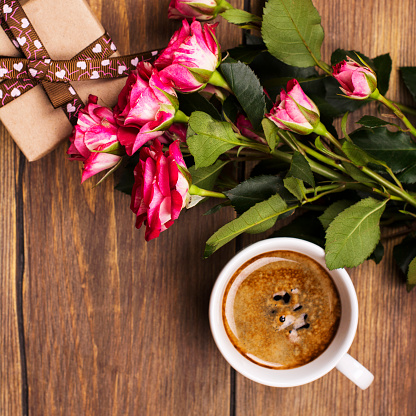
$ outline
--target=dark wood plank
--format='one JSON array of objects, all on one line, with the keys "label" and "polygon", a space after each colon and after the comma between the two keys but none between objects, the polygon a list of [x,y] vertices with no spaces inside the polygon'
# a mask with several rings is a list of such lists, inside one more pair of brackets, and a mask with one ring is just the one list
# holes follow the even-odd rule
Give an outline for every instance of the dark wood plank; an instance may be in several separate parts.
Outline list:
[{"label": "dark wood plank", "polygon": [[[387,254],[379,266],[370,261],[349,271],[357,291],[360,310],[358,331],[349,353],[375,374],[375,380],[368,390],[362,391],[335,370],[319,380],[305,386],[287,389],[264,387],[237,374],[236,397],[237,415],[252,416],[256,415],[280,414],[356,416],[381,415],[414,415],[416,407],[416,357],[414,353],[416,330],[413,320],[416,310],[416,292],[407,293],[392,257],[392,247],[400,241],[400,237],[383,240]],[[390,52],[393,60],[393,74],[390,84],[389,98],[409,102],[409,96],[400,84],[397,69],[401,65],[416,65],[416,54],[413,46],[415,33],[411,24],[415,14],[414,5],[410,0],[400,2],[361,0],[329,2],[322,0],[313,0],[322,17],[322,24],[326,33],[323,58],[329,62],[330,53],[337,48],[355,49],[371,57]],[[244,246],[265,237],[261,235],[256,237],[245,237]],[[375,105],[369,110],[375,114]],[[355,128],[351,120],[348,127]],[[395,234],[394,229],[385,235]],[[364,113],[359,113],[353,119],[359,117]]]},{"label": "dark wood plank", "polygon": [[24,405],[22,401],[22,370],[21,353],[19,337],[19,312],[18,307],[20,294],[18,290],[23,271],[19,256],[17,220],[18,213],[17,186],[19,175],[19,163],[20,153],[9,135],[0,123],[0,167],[2,180],[0,184],[0,197],[2,201],[0,211],[0,244],[2,248],[0,258],[0,267],[2,274],[0,285],[0,323],[1,327],[0,348],[0,415],[21,415]]},{"label": "dark wood plank", "polygon": [[[25,208],[25,238],[27,257],[24,305],[30,415],[79,415],[228,415],[230,388],[229,367],[219,354],[210,335],[207,312],[210,291],[219,270],[234,253],[233,244],[207,261],[202,260],[204,243],[211,233],[234,214],[230,211],[208,218],[201,215],[208,207],[201,206],[183,213],[175,225],[155,241],[145,243],[143,230],[134,230],[134,218],[129,208],[130,198],[113,190],[114,182],[112,178],[96,189],[91,189],[91,184],[80,185],[80,166],[66,159],[66,145],[62,145],[50,155],[27,166],[24,186]],[[166,20],[168,0],[159,2],[91,0],[91,4],[123,53],[135,50],[147,50],[165,46],[178,23]],[[230,46],[240,43],[240,30],[226,28],[219,31],[221,38]]]}]

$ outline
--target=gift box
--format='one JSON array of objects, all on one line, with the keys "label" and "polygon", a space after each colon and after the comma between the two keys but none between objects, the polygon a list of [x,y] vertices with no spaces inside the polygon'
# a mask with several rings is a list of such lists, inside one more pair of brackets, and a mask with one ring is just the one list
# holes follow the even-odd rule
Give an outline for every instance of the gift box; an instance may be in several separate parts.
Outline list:
[{"label": "gift box", "polygon": [[[72,58],[103,35],[105,31],[101,24],[93,14],[85,0],[21,0],[20,3],[32,25],[36,31],[40,40],[53,60],[67,60]],[[62,107],[54,108],[48,98],[42,85],[38,84],[27,92],[0,108],[0,119],[28,160],[33,161],[38,159],[50,152],[60,143],[69,137],[73,127]],[[125,78],[81,81],[74,81],[70,84],[85,104],[89,94],[98,96],[102,105],[113,107],[117,101],[118,95],[125,83]],[[0,56],[7,57],[18,57],[22,56],[4,31],[0,27]],[[17,23],[24,27],[29,23],[23,19]],[[112,41],[109,45],[112,53],[116,49]],[[112,56],[118,56],[116,51]]]}]

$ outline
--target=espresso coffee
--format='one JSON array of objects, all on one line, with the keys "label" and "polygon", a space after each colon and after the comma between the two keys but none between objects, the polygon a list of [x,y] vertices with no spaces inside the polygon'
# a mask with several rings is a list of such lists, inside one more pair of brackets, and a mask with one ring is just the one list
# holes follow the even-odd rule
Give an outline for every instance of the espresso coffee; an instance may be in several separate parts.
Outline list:
[{"label": "espresso coffee", "polygon": [[300,253],[281,250],[261,254],[249,260],[236,271],[228,283],[223,299],[222,308],[223,323],[230,340],[238,351],[252,362],[265,367],[275,369],[289,369],[305,365],[319,356],[329,345],[335,336],[339,323],[341,312],[340,298],[336,287],[327,271],[313,259]]}]

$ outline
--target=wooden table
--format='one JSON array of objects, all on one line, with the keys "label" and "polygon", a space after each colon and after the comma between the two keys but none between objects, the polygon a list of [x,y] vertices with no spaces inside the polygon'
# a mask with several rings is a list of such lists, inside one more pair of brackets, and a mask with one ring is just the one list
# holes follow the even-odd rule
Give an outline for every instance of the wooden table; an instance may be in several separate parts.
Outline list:
[{"label": "wooden table", "polygon": [[[392,260],[391,247],[400,239],[384,240],[387,254],[379,266],[370,261],[351,271],[361,310],[357,334],[350,353],[374,373],[375,381],[367,391],[361,391],[335,370],[310,385],[288,389],[268,388],[250,381],[232,370],[219,353],[210,334],[207,313],[210,292],[217,274],[239,247],[245,246],[255,239],[244,237],[228,245],[207,260],[201,260],[204,242],[221,225],[234,216],[230,209],[212,216],[202,217],[205,208],[196,208],[184,213],[172,228],[150,243],[145,243],[143,230],[136,231],[127,196],[113,190],[113,178],[94,190],[89,183],[80,186],[81,165],[66,160],[67,143],[39,161],[28,164],[4,128],[0,125],[1,217],[0,239],[1,245],[0,317],[1,321],[0,380],[0,412],[1,416],[94,415],[167,415],[172,416],[205,415],[225,416],[296,415],[360,415],[367,416],[416,415],[416,289],[408,295]],[[337,47],[359,50],[369,56],[390,52],[393,60],[393,75],[389,97],[410,102],[399,83],[397,68],[403,65],[416,65],[415,32],[416,11],[412,0],[314,0],[326,32],[324,59]],[[112,35],[122,53],[164,47],[179,23],[166,20],[168,1],[130,1],[88,0],[94,11]],[[223,49],[240,44],[241,32],[222,21],[218,33]],[[231,4],[241,8],[250,1],[234,0]],[[260,10],[261,2],[252,2],[252,11]]]}]

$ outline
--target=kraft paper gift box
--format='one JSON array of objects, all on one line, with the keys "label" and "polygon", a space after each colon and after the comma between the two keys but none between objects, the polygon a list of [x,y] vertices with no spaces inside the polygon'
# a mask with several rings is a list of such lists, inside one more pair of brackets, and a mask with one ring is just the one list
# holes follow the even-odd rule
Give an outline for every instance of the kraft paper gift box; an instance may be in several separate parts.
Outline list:
[{"label": "kraft paper gift box", "polygon": [[[57,60],[70,59],[105,33],[104,29],[101,24],[93,14],[85,0],[20,0],[21,4],[35,30],[52,59]],[[56,146],[69,137],[73,128],[62,108],[54,109],[41,85],[37,85],[29,91],[17,98],[0,109],[0,119],[16,143],[29,161],[35,161],[53,150]],[[125,77],[116,79],[70,82],[85,104],[90,93],[99,97],[101,104],[112,107],[116,104],[118,96],[126,81]],[[0,56],[7,57],[17,57],[21,56],[4,31],[0,27]]]}]

